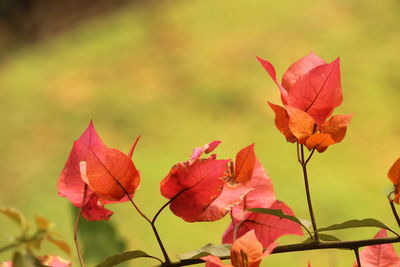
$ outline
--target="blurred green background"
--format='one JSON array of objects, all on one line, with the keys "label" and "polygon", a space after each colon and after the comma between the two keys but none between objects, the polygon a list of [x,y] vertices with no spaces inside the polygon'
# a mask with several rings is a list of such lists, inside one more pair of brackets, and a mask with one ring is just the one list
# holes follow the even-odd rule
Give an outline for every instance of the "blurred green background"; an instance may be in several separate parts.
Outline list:
[{"label": "blurred green background", "polygon": [[[310,164],[311,191],[318,225],[325,226],[351,219],[374,217],[397,229],[385,195],[392,189],[386,176],[388,169],[400,154],[400,31],[400,3],[396,0],[335,1],[331,0],[307,1],[226,1],[196,0],[192,1],[171,1],[127,2],[95,15],[83,15],[84,19],[58,31],[24,39],[3,38],[2,59],[0,65],[0,115],[1,121],[0,144],[0,205],[20,208],[30,219],[39,214],[55,222],[56,228],[72,246],[73,217],[69,201],[57,196],[56,183],[72,146],[92,118],[105,144],[127,152],[136,135],[143,135],[134,155],[134,161],[142,174],[142,184],[134,199],[150,217],[166,200],[159,193],[159,183],[173,164],[188,159],[193,148],[213,140],[223,140],[217,152],[220,158],[234,157],[237,151],[252,142],[256,142],[256,153],[272,178],[278,198],[290,205],[300,218],[309,218],[300,167],[297,163],[295,146],[286,142],[273,124],[273,112],[266,106],[266,100],[280,104],[279,90],[256,60],[255,55],[269,60],[275,65],[279,78],[291,63],[313,51],[329,62],[340,55],[344,101],[335,114],[354,113],[345,141],[315,156]],[[230,218],[213,223],[186,223],[166,210],[159,218],[158,227],[169,253],[174,255],[198,248],[209,242],[218,243]],[[124,238],[126,249],[141,249],[152,254],[161,256],[150,228],[129,204],[108,205],[115,213],[110,220],[116,229],[115,236]],[[333,267],[352,266],[354,259],[352,252],[337,250],[326,250],[273,255],[264,260],[263,266],[306,266],[309,260],[313,266]],[[6,218],[0,217],[0,246],[9,242],[18,229]],[[343,230],[335,235],[345,239],[359,239],[372,237],[378,229]],[[103,244],[107,249],[118,251],[123,245],[102,239],[100,232],[87,249]],[[141,259],[128,266],[153,266],[155,262]],[[68,256],[46,244],[41,252]],[[280,238],[282,243],[303,241],[302,237]],[[106,252],[95,250],[99,261],[107,257]],[[0,261],[9,258],[10,253],[0,254]]]}]

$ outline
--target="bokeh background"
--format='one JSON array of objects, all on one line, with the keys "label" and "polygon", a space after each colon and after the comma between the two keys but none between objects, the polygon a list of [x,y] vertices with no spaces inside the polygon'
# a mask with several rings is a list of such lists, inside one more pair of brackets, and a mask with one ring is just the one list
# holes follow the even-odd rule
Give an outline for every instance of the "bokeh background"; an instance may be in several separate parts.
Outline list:
[{"label": "bokeh background", "polygon": [[[397,229],[386,198],[392,186],[386,176],[388,169],[400,154],[400,31],[400,3],[396,0],[374,1],[323,0],[299,1],[218,1],[204,0],[182,1],[93,1],[2,1],[0,5],[1,14],[0,29],[0,123],[0,205],[20,209],[31,221],[36,213],[56,222],[56,228],[72,246],[73,211],[68,200],[57,196],[56,182],[73,144],[92,118],[105,143],[126,152],[137,135],[143,135],[134,155],[134,161],[142,174],[141,186],[135,197],[137,203],[151,217],[166,200],[159,193],[159,183],[173,164],[188,159],[192,148],[214,140],[223,140],[217,151],[220,158],[233,157],[238,150],[252,142],[256,142],[256,153],[272,178],[278,198],[290,205],[298,217],[309,218],[300,167],[297,163],[295,146],[287,143],[274,126],[272,113],[265,101],[280,102],[278,89],[256,60],[256,55],[274,62],[279,77],[291,63],[313,51],[329,62],[340,55],[344,101],[335,114],[354,113],[345,141],[315,156],[310,164],[311,189],[318,226],[325,226],[351,219],[374,217]],[[99,262],[110,254],[129,249],[141,249],[155,255],[161,255],[150,228],[128,204],[108,205],[115,213],[109,223],[87,224],[81,231],[89,265]],[[166,210],[159,218],[158,227],[169,253],[174,255],[198,248],[209,242],[218,243],[230,218],[213,223],[186,223]],[[354,258],[350,251],[326,250],[273,255],[264,260],[263,266],[306,266],[308,260],[315,266],[343,267],[352,265]],[[0,246],[7,244],[17,232],[17,228],[6,218],[0,217]],[[335,234],[344,239],[371,238],[378,229],[343,230]],[[55,248],[44,244],[42,252],[67,256]],[[128,266],[154,266],[154,261],[140,260]],[[301,242],[304,237],[284,237],[279,242]],[[9,258],[11,253],[0,254],[1,261]]]}]

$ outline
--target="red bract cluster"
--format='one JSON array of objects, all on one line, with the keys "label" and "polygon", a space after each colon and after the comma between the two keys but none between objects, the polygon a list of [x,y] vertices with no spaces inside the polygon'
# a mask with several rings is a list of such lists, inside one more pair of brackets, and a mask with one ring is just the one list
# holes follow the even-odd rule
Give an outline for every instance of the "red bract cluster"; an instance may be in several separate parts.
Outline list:
[{"label": "red bract cluster", "polygon": [[335,108],[341,104],[342,100],[342,96],[339,58],[330,63],[327,63],[312,52],[311,54],[303,58],[292,64],[284,74],[282,80],[282,84],[277,81],[276,76],[276,71],[271,63],[260,58],[257,58],[267,72],[278,86],[281,93],[281,99],[284,107],[270,103],[269,104],[275,115],[275,123],[277,128],[286,138],[288,142],[295,142],[306,145],[308,149],[315,149],[320,152],[324,152],[329,146],[339,142],[344,138],[348,123],[353,115],[336,115],[327,120]]},{"label": "red bract cluster", "polygon": [[203,221],[214,221],[219,219],[226,215],[233,206],[239,203],[245,194],[253,189],[247,186],[252,171],[251,166],[255,160],[252,154],[254,154],[253,145],[249,146],[238,153],[235,167],[233,169],[231,160],[224,160],[216,159],[217,155],[213,154],[207,158],[199,158],[204,154],[210,153],[219,145],[220,141],[214,141],[202,147],[195,148],[190,159],[190,160],[176,164],[162,181],[160,185],[162,195],[171,200],[170,208],[173,213],[188,222]]},{"label": "red bract cluster", "polygon": [[106,146],[96,132],[93,124],[91,121],[88,127],[81,136],[74,144],[58,182],[58,191],[59,195],[67,198],[77,207],[81,208],[83,216],[89,220],[107,220],[113,213],[105,208],[104,204],[127,201],[128,197],[133,195],[139,185],[140,179],[140,175],[131,159],[131,157],[138,139],[137,138],[128,155],[126,155],[118,150]]}]

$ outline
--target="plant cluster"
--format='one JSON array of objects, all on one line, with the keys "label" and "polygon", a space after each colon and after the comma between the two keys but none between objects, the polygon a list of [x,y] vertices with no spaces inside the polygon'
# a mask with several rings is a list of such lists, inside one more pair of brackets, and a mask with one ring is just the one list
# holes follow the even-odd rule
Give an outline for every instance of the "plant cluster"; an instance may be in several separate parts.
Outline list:
[{"label": "plant cluster", "polygon": [[[307,167],[315,152],[323,153],[329,146],[342,142],[352,115],[332,115],[334,109],[342,103],[342,94],[339,58],[329,63],[312,53],[292,64],[284,74],[281,83],[277,80],[275,69],[271,63],[260,58],[258,60],[278,87],[281,95],[282,106],[268,103],[275,115],[275,126],[284,136],[287,142],[296,144],[296,154],[303,176],[310,218],[310,222],[297,218],[291,208],[276,196],[272,182],[262,164],[257,158],[253,143],[236,152],[235,160],[218,158],[215,152],[221,141],[213,141],[203,146],[194,148],[190,158],[174,165],[160,184],[161,195],[168,200],[151,218],[142,212],[134,198],[142,176],[131,159],[140,136],[135,141],[127,154],[104,144],[91,122],[79,139],[75,141],[67,161],[58,181],[58,193],[80,209],[75,225],[74,238],[80,265],[84,266],[84,258],[81,252],[77,236],[80,217],[90,221],[108,220],[113,213],[105,206],[114,203],[129,202],[133,207],[149,224],[162,253],[162,257],[151,255],[140,250],[127,251],[121,254],[111,256],[95,266],[100,267],[112,266],[135,258],[146,257],[159,261],[159,266],[182,266],[205,263],[207,267],[257,267],[265,256],[274,253],[320,249],[346,249],[353,250],[355,255],[354,265],[359,267],[400,266],[400,258],[396,253],[391,243],[400,242],[400,236],[386,225],[375,219],[352,220],[326,227],[318,227],[312,204]],[[199,249],[179,255],[179,261],[172,261],[157,229],[156,222],[160,214],[167,206],[174,214],[187,222],[210,222],[218,220],[227,215],[231,216],[231,222],[222,236],[222,245],[209,244]],[[344,241],[327,232],[356,227],[376,227],[380,229],[373,239]],[[388,176],[394,186],[394,190],[388,196],[388,200],[399,227],[400,223],[394,203],[399,204],[400,194],[400,159],[398,159],[389,171]],[[279,245],[275,240],[284,235],[305,235],[307,240],[299,244]],[[49,266],[68,266],[55,264],[38,260],[39,264],[45,264]],[[14,266],[21,266],[17,259],[13,259]],[[387,231],[393,233],[396,237],[387,237]],[[360,251],[360,247],[367,247]],[[224,260],[230,260],[230,264]]]}]

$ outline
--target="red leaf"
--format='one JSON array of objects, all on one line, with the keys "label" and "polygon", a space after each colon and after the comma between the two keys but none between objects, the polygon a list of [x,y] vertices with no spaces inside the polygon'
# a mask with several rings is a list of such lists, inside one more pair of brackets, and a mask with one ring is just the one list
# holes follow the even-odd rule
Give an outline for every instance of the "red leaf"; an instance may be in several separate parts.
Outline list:
[{"label": "red leaf", "polygon": [[252,144],[248,146],[239,151],[236,156],[235,167],[235,177],[236,181],[242,183],[246,183],[251,179],[256,159],[256,158],[254,150],[254,144]]},{"label": "red leaf", "polygon": [[292,64],[284,74],[282,80],[282,86],[288,91],[290,91],[291,87],[303,76],[316,67],[323,64],[327,63],[319,57],[313,52],[310,53],[310,54],[302,58],[296,62]]},{"label": "red leaf", "polygon": [[[363,249],[360,253],[360,259],[362,267],[400,267],[400,259],[395,250],[392,244],[383,244],[381,245],[377,245],[369,246]],[[374,238],[382,238],[387,237],[387,233],[385,229],[381,229],[375,236]],[[355,260],[353,267],[359,267]]]},{"label": "red leaf", "polygon": [[82,207],[82,214],[84,218],[91,221],[108,220],[113,213],[113,212],[105,208],[104,208],[103,204],[99,201],[99,197],[97,195],[93,194],[92,196],[85,206]]},{"label": "red leaf", "polygon": [[197,159],[192,165],[186,166],[181,163],[174,167],[166,178],[161,182],[161,191],[162,195],[168,198],[173,199],[170,205],[171,211],[176,215],[189,222],[200,221],[212,221],[222,218],[221,214],[208,214],[210,204],[222,193],[225,183],[224,179],[227,175],[228,165],[229,160],[203,159]]},{"label": "red leaf", "polygon": [[286,89],[277,81],[276,76],[276,72],[274,66],[269,62],[258,57],[256,57],[263,67],[265,69],[276,84],[278,87],[281,93],[281,99],[283,104],[286,105],[288,102],[288,93]]},{"label": "red leaf", "polygon": [[[89,125],[79,139],[75,141],[72,149],[65,165],[64,169],[63,169],[58,181],[58,194],[63,197],[65,197],[71,201],[75,206],[80,207],[82,206],[82,201],[85,185],[85,184],[82,180],[81,176],[79,163],[82,161],[86,161],[87,154],[89,146],[100,147],[105,146],[95,130],[92,120]],[[86,195],[87,199],[84,204],[87,202],[91,193],[91,189]]]},{"label": "red leaf", "polygon": [[285,108],[282,107],[278,105],[268,102],[269,105],[274,112],[275,114],[275,124],[277,129],[285,136],[287,141],[293,143],[297,141],[297,138],[294,136],[289,127],[289,117],[288,113]]},{"label": "red leaf", "polygon": [[257,159],[253,171],[251,181],[246,185],[250,188],[254,188],[254,190],[250,191],[244,198],[240,203],[232,208],[232,214],[235,220],[241,221],[246,219],[252,212],[246,210],[246,209],[257,208],[269,208],[276,200],[274,189],[272,182],[262,165]]},{"label": "red leaf", "polygon": [[317,66],[304,75],[293,85],[288,93],[288,105],[303,110],[312,116],[319,125],[332,113],[333,109],[341,104],[342,100],[342,95],[340,77],[340,71],[339,58],[330,63]]},{"label": "red leaf", "polygon": [[397,160],[392,166],[389,171],[387,177],[391,180],[394,185],[395,189],[395,201],[398,205],[399,203],[400,194],[399,196],[400,187],[400,158],[397,159]]},{"label": "red leaf", "polygon": [[217,160],[215,155],[206,159],[199,159],[197,155],[201,155],[205,151],[210,152],[218,143],[211,142],[215,145],[207,145],[202,148],[195,149],[194,154],[189,161],[179,163],[174,166],[166,177],[161,182],[161,194],[165,197],[172,200],[170,206],[171,212],[189,222],[202,221],[214,221],[219,219],[226,215],[232,207],[240,202],[245,194],[252,190],[247,184],[238,183],[232,176],[229,167],[230,160]]},{"label": "red leaf", "polygon": [[295,136],[300,144],[304,144],[307,139],[314,133],[316,127],[314,119],[308,114],[305,112],[299,109],[290,107],[286,107],[289,115],[289,127],[294,136]]},{"label": "red leaf", "polygon": [[[254,229],[256,235],[258,240],[262,243],[263,247],[267,247],[271,245],[275,240],[281,236],[289,234],[299,235],[303,235],[301,228],[298,224],[289,220],[282,218],[276,216],[258,213],[253,212],[242,224],[239,228],[237,232],[237,238],[243,235],[249,231]],[[277,201],[268,208],[275,209],[281,209],[284,214],[288,215],[295,216],[291,209],[284,203],[280,201]],[[223,236],[223,243],[233,243],[233,228],[232,223],[225,232]]]},{"label": "red leaf", "polygon": [[102,199],[116,201],[121,200],[125,195],[134,193],[138,187],[140,182],[140,174],[129,157],[118,150],[102,146],[104,147],[90,147],[87,157],[87,174],[88,184],[93,191]]}]

